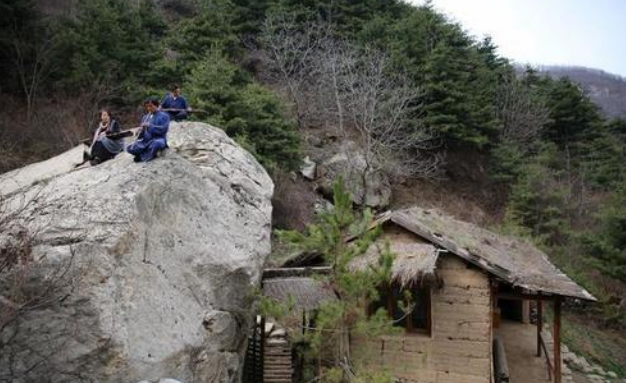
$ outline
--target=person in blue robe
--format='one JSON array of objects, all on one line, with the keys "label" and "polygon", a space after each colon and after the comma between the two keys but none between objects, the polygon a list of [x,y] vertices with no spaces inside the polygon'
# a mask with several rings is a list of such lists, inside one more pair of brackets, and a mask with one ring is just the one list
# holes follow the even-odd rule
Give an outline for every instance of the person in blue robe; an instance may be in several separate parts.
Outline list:
[{"label": "person in blue robe", "polygon": [[157,157],[158,152],[167,147],[167,140],[166,136],[169,128],[170,118],[168,114],[159,109],[159,100],[155,98],[150,98],[143,104],[146,109],[146,114],[142,117],[141,124],[142,129],[136,141],[127,147],[127,152],[135,156],[134,158],[135,162],[145,162],[150,161]]},{"label": "person in blue robe", "polygon": [[187,118],[189,113],[191,112],[191,108],[188,105],[187,101],[183,95],[182,97],[182,88],[178,85],[174,85],[171,89],[171,93],[168,93],[163,100],[161,106],[161,110],[169,114],[170,118],[175,121],[181,121]]}]

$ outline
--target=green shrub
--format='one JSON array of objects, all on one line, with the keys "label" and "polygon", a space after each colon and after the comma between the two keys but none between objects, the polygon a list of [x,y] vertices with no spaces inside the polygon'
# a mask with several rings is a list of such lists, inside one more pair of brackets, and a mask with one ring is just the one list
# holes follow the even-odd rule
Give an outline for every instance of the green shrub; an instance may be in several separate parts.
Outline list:
[{"label": "green shrub", "polygon": [[245,73],[232,63],[218,50],[212,50],[194,65],[186,79],[185,85],[191,104],[208,112],[206,120],[210,123],[223,128],[227,133],[255,155],[264,166],[271,171],[278,169],[288,170],[295,169],[300,163],[300,139],[294,123],[287,115],[286,110],[280,99],[271,91],[250,80]]},{"label": "green shrub", "polygon": [[92,87],[104,84],[125,93],[138,93],[137,88],[145,86],[153,65],[164,55],[158,43],[166,29],[166,25],[152,3],[144,0],[132,5],[123,0],[82,0],[77,5],[76,16],[63,21],[58,28],[59,48],[56,60],[59,70],[57,74],[59,82],[71,91]]}]

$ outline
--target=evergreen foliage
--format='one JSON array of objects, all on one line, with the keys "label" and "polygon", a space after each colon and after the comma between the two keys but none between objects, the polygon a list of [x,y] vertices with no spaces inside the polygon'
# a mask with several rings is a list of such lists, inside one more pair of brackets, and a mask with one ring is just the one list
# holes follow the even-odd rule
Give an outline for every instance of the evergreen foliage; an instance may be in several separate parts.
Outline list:
[{"label": "evergreen foliage", "polygon": [[612,195],[609,204],[602,209],[600,214],[601,230],[597,233],[583,236],[583,242],[590,255],[593,257],[595,266],[603,272],[616,278],[626,282],[626,182],[622,181]]},{"label": "evergreen foliage", "polygon": [[[44,32],[46,28],[41,22],[41,17],[37,11],[32,0],[8,0],[0,3],[0,69],[4,75],[0,78],[0,91],[22,93],[18,72],[16,69],[16,60],[20,60],[26,63],[34,61],[32,49],[33,45],[37,44],[38,39],[43,40]],[[26,48],[25,52],[21,52],[23,57],[16,57],[15,47]]]},{"label": "evergreen foliage", "polygon": [[551,121],[547,124],[544,134],[545,139],[555,143],[562,149],[573,151],[572,155],[585,152],[585,144],[593,139],[602,122],[602,118],[599,112],[599,108],[586,96],[581,88],[565,77],[556,81],[546,81],[542,91],[545,95],[550,112]]},{"label": "evergreen foliage", "polygon": [[560,182],[561,173],[553,167],[557,152],[555,147],[548,145],[530,163],[526,163],[520,166],[518,180],[511,188],[509,204],[507,210],[507,220],[517,226],[528,229],[529,234],[548,244],[563,244],[569,233],[568,209],[567,198],[568,191]]},{"label": "evergreen foliage", "polygon": [[445,16],[435,11],[430,3],[410,10],[406,16],[390,22],[380,18],[373,20],[365,26],[360,40],[370,42],[383,49],[389,50],[398,67],[406,68],[415,83],[424,90],[424,113],[426,124],[442,135],[448,143],[457,147],[468,144],[480,147],[486,145],[495,136],[500,125],[495,108],[497,84],[500,75],[512,69],[505,60],[497,56],[494,45],[488,40],[477,42],[463,31],[459,25],[448,21]]},{"label": "evergreen foliage", "polygon": [[57,53],[58,67],[63,69],[58,73],[59,82],[70,90],[80,89],[100,84],[111,84],[116,87],[121,87],[126,92],[136,92],[137,87],[147,87],[153,64],[163,56],[163,52],[158,43],[160,38],[165,34],[166,25],[150,1],[142,0],[132,5],[123,0],[82,0],[78,3],[76,16],[65,20],[59,27],[57,32],[61,43]]},{"label": "evergreen foliage", "polygon": [[620,185],[624,178],[624,164],[626,164],[626,121],[619,119],[615,119],[604,124],[598,128],[595,138],[588,143],[588,153],[585,157],[585,165],[588,169],[589,176],[591,181],[595,187],[600,189],[605,188],[611,190]]},{"label": "evergreen foliage", "polygon": [[240,40],[236,33],[235,14],[235,6],[227,0],[223,0],[204,5],[198,14],[191,18],[184,19],[173,27],[169,37],[168,46],[180,56],[177,60],[183,72],[186,72],[193,63],[203,58],[208,51],[218,50],[228,57],[233,58],[241,51]]},{"label": "evergreen foliage", "polygon": [[211,50],[193,66],[190,73],[185,80],[185,87],[192,105],[208,111],[207,121],[217,126],[224,128],[227,133],[254,154],[266,168],[272,171],[278,168],[289,170],[295,168],[299,163],[300,142],[294,123],[286,115],[286,110],[276,95],[252,81],[246,73],[232,63],[218,50]]},{"label": "evergreen foliage", "polygon": [[321,213],[316,222],[309,224],[305,234],[294,231],[282,231],[278,233],[280,239],[298,250],[313,251],[322,254],[326,264],[333,266],[329,276],[320,276],[323,283],[327,283],[337,292],[339,299],[335,301],[322,303],[315,316],[314,327],[305,332],[300,340],[308,346],[306,357],[321,364],[325,370],[321,375],[327,382],[338,382],[347,381],[346,374],[356,373],[355,381],[378,382],[390,382],[392,378],[383,372],[373,375],[359,369],[350,372],[348,339],[349,333],[371,337],[393,332],[392,322],[382,308],[368,318],[366,310],[367,303],[377,301],[379,288],[390,281],[393,256],[388,249],[380,254],[377,266],[360,271],[350,270],[349,263],[357,257],[362,256],[381,233],[380,227],[371,230],[372,216],[368,209],[359,214],[353,212],[351,199],[344,187],[341,179],[333,185],[334,207],[333,211]]}]

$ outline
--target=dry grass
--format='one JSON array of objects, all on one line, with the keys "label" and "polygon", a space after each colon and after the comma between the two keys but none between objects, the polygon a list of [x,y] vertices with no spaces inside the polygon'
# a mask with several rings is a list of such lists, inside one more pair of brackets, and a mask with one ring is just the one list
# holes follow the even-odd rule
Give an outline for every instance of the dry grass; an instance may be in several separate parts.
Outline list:
[{"label": "dry grass", "polygon": [[[410,242],[400,242],[397,241],[389,243],[389,251],[395,256],[391,272],[391,278],[402,286],[410,285],[414,283],[420,283],[425,278],[434,278],[438,253],[434,246],[429,244]],[[365,254],[354,259],[349,266],[353,270],[365,271],[369,268],[377,265],[381,252],[385,251],[386,244],[383,240],[379,240],[369,248]]]},{"label": "dry grass", "polygon": [[585,315],[579,315],[566,311],[563,323],[563,337],[565,342],[571,350],[580,355],[584,355],[589,360],[600,365],[607,370],[613,371],[623,378],[626,377],[626,334],[622,331],[606,329],[602,328],[592,321]]}]

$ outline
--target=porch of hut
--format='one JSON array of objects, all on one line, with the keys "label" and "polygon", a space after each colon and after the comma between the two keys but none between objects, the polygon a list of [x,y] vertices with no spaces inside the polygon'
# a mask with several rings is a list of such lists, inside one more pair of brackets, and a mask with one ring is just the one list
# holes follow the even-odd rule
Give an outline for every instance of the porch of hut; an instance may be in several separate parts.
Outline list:
[{"label": "porch of hut", "polygon": [[[532,299],[535,306],[535,319],[533,324],[524,317],[518,320],[494,318],[494,373],[496,383],[501,382],[530,383],[552,382],[557,383],[565,382],[563,375],[563,366],[561,352],[561,308],[563,297],[557,296],[546,296],[534,294],[514,293],[501,293],[496,295],[500,299],[519,302],[524,307],[529,307]],[[552,306],[553,319],[550,324],[551,332],[547,329],[548,325],[545,321],[545,308],[548,304]]]}]

